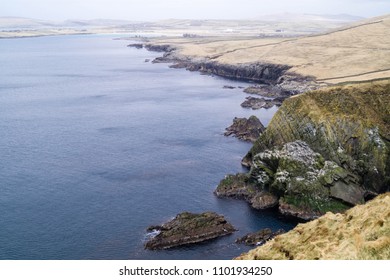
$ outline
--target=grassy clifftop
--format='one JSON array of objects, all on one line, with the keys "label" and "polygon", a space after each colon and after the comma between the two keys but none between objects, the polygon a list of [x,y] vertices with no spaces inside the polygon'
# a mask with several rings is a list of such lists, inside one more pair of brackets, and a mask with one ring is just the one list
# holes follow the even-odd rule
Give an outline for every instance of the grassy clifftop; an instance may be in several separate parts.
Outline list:
[{"label": "grassy clifftop", "polygon": [[343,214],[338,214],[328,213],[316,220],[305,224],[299,224],[296,228],[285,234],[279,236],[264,245],[238,257],[237,259],[247,260],[268,259],[390,259],[390,192],[379,196],[364,205],[355,206]]}]

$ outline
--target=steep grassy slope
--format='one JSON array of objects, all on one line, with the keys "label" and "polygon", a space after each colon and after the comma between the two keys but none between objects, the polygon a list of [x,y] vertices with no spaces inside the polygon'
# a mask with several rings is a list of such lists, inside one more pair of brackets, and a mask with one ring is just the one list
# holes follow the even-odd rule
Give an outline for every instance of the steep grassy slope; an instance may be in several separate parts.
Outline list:
[{"label": "steep grassy slope", "polygon": [[278,236],[264,245],[238,257],[237,259],[253,260],[264,259],[377,259],[390,259],[390,192],[379,196],[364,205],[355,206],[343,214],[338,214],[328,213],[316,220],[304,224],[300,224],[295,228],[287,233]]}]

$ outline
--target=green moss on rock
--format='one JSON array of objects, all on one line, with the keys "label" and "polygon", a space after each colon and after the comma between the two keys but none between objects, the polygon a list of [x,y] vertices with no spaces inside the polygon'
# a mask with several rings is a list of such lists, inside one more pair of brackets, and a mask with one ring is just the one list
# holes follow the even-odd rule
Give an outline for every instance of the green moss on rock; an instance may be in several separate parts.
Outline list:
[{"label": "green moss on rock", "polygon": [[[281,147],[287,143],[299,140],[306,142],[313,150],[321,155],[326,160],[330,160],[347,170],[361,177],[365,189],[374,192],[380,192],[388,190],[390,181],[390,124],[389,120],[390,110],[390,84],[383,82],[340,87],[309,92],[287,99],[277,112],[264,133],[258,139],[244,161],[251,162],[257,154],[276,147]],[[330,181],[330,177],[323,177],[324,182]]]}]

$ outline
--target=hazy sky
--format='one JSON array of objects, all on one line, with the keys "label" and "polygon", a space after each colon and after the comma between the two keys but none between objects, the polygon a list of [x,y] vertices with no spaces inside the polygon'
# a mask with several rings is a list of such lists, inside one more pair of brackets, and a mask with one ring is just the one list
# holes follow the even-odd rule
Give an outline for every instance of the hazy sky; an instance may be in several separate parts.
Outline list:
[{"label": "hazy sky", "polygon": [[332,14],[338,14],[342,13],[366,17],[376,16],[390,13],[390,0],[233,0],[111,0],[1,0],[0,11],[0,16],[15,16],[54,20],[75,19],[89,19],[102,18],[136,20],[151,20],[173,18],[181,18],[200,19],[204,18],[225,19],[236,19],[251,18],[266,14],[293,13]]}]

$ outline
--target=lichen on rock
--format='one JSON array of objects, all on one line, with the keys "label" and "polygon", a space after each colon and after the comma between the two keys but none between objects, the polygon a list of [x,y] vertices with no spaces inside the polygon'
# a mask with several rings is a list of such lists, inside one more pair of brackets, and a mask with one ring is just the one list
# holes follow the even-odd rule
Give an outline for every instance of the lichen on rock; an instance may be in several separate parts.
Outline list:
[{"label": "lichen on rock", "polygon": [[218,197],[226,197],[238,199],[243,199],[250,203],[253,208],[258,209],[265,209],[274,207],[278,205],[278,197],[261,188],[246,174],[239,173],[235,175],[228,175],[220,182],[218,186],[214,192]]},{"label": "lichen on rock", "polygon": [[[245,182],[251,182],[251,189],[255,189],[259,192],[267,192],[279,198],[279,209],[281,213],[307,220],[315,218],[329,211],[342,212],[354,205],[361,204],[381,192],[389,191],[390,182],[390,107],[385,105],[390,103],[390,84],[382,83],[352,85],[309,92],[287,99],[273,118],[267,128],[256,141],[253,147],[243,161],[245,165],[251,167]],[[251,199],[245,198],[253,205]]]},{"label": "lichen on rock", "polygon": [[260,136],[246,157],[245,162],[251,162],[255,155],[267,149],[271,149],[298,140],[304,141],[316,152],[322,155],[325,160],[330,160],[354,174],[360,176],[365,190],[379,193],[387,190],[390,182],[390,123],[389,119],[390,111],[390,84],[384,83],[363,84],[326,89],[309,92],[286,99],[268,126],[267,131]]}]

